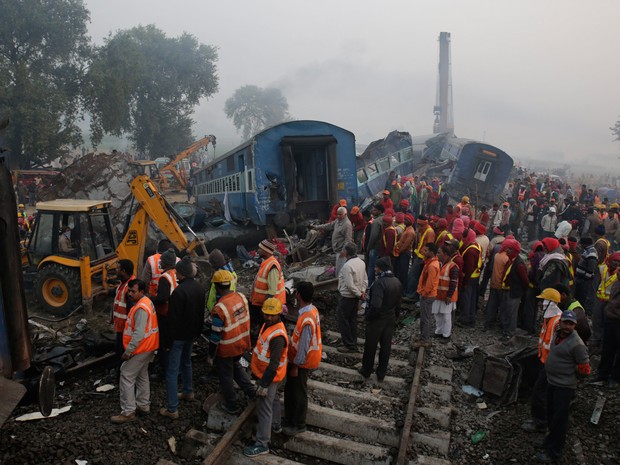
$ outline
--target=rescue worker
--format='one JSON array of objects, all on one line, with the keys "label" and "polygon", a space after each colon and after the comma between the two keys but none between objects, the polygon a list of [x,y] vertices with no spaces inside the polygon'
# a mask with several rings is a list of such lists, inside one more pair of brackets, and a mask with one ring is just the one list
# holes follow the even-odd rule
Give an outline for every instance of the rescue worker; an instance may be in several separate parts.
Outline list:
[{"label": "rescue worker", "polygon": [[396,320],[399,310],[401,295],[401,286],[399,281],[393,274],[390,261],[386,256],[376,261],[376,279],[369,290],[370,295],[366,315],[366,328],[364,350],[362,361],[362,366],[358,371],[366,380],[373,371],[377,346],[380,345],[378,364],[376,370],[377,381],[382,382],[386,376],[391,350],[391,346]]},{"label": "rescue worker", "polygon": [[249,305],[245,296],[232,289],[234,278],[231,271],[220,269],[215,272],[212,278],[212,283],[216,287],[216,291],[220,297],[210,313],[212,319],[209,348],[209,355],[213,361],[218,373],[220,384],[220,391],[224,400],[219,405],[221,409],[233,415],[239,414],[241,410],[238,405],[234,386],[235,382],[249,398],[255,398],[255,387],[244,369],[240,364],[241,356],[247,351],[251,349]]},{"label": "rescue worker", "polygon": [[121,357],[124,362],[121,366],[119,383],[121,414],[111,417],[112,423],[121,424],[135,420],[136,413],[144,415],[150,413],[150,386],[148,372],[148,364],[153,360],[155,351],[159,348],[159,337],[157,317],[151,300],[145,295],[146,289],[145,282],[134,279],[128,282],[128,293],[132,300],[136,303],[128,313],[123,334],[123,345],[125,350]]},{"label": "rescue worker", "polygon": [[356,244],[361,245],[362,239],[366,225],[366,221],[363,215],[358,206],[354,206],[351,210],[349,214],[349,219],[352,225],[353,240]]},{"label": "rescue worker", "polygon": [[598,264],[598,255],[593,245],[593,240],[589,237],[581,237],[580,244],[583,249],[583,251],[575,269],[575,296],[578,301],[583,303],[585,308],[591,313],[596,303],[596,292],[598,285],[598,272],[597,268]]},{"label": "rescue worker", "polygon": [[452,314],[456,309],[456,304],[458,300],[459,274],[460,276],[459,268],[452,259],[453,249],[450,244],[445,244],[438,248],[437,256],[441,266],[439,276],[439,281],[437,291],[437,295],[433,303],[432,310],[435,320],[435,330],[433,337],[440,338],[441,341],[446,342],[450,340],[452,327]]},{"label": "rescue worker", "polygon": [[600,282],[597,291],[597,302],[594,307],[592,318],[592,335],[590,343],[591,347],[596,347],[600,346],[603,336],[603,332],[605,308],[610,298],[612,286],[617,280],[617,271],[620,265],[620,252],[615,252],[610,256],[606,262],[599,266]]},{"label": "rescue worker", "polygon": [[393,267],[395,260],[394,252],[397,240],[397,231],[393,223],[393,217],[389,215],[383,215],[383,230],[382,239],[379,245],[378,256],[379,258],[388,257]]},{"label": "rescue worker", "polygon": [[596,250],[598,257],[598,263],[601,264],[607,259],[611,250],[610,242],[605,238],[605,227],[601,224],[594,229],[593,239],[594,241],[594,247]]},{"label": "rescue worker", "polygon": [[409,266],[411,255],[411,247],[415,236],[415,232],[413,228],[414,219],[412,214],[406,214],[404,219],[405,229],[398,240],[395,250],[396,256],[396,261],[394,270],[397,277],[400,281],[403,288],[404,289],[406,285]]},{"label": "rescue worker", "polygon": [[[226,258],[222,252],[218,249],[213,249],[209,254],[208,260],[210,264],[216,272],[219,270],[226,270],[230,272],[232,276],[230,287],[230,291],[236,291],[236,287],[238,279],[237,275],[233,267],[232,262],[226,260]],[[213,280],[208,293],[206,308],[209,315],[213,308],[221,296],[217,293],[217,289]]]},{"label": "rescue worker", "polygon": [[436,297],[439,283],[440,267],[441,266],[436,256],[438,247],[435,243],[431,242],[426,244],[423,249],[423,253],[425,258],[424,264],[418,285],[417,291],[420,296],[420,336],[418,340],[414,341],[414,345],[418,347],[422,346],[426,347],[430,347],[432,309],[433,303]]},{"label": "rescue worker", "polygon": [[476,323],[476,318],[478,297],[479,279],[483,263],[483,257],[481,248],[476,239],[476,235],[475,231],[470,229],[464,239],[460,250],[463,258],[462,281],[461,292],[459,301],[460,311],[460,315],[457,324],[462,327],[474,327]]},{"label": "rescue worker", "polygon": [[165,238],[158,243],[157,251],[158,252],[148,257],[142,272],[142,281],[148,284],[149,288],[148,291],[148,295],[157,295],[157,288],[162,271],[161,269],[160,262],[161,254],[167,251],[172,245],[170,241]]},{"label": "rescue worker", "polygon": [[296,299],[299,306],[299,315],[288,350],[288,357],[287,378],[284,391],[285,425],[283,425],[283,433],[289,436],[293,436],[306,430],[306,417],[308,405],[308,396],[307,383],[309,372],[319,367],[322,355],[322,343],[319,311],[312,303],[314,288],[311,282],[299,282],[296,287]]},{"label": "rescue worker", "polygon": [[[157,315],[160,335],[160,349],[157,355],[161,372],[161,376],[165,378],[167,366],[168,353],[171,345],[170,332],[168,320],[169,300],[171,295],[178,286],[178,282],[175,267],[177,259],[174,249],[170,248],[165,252],[161,254],[160,261],[160,265],[162,270],[157,289],[157,294],[153,296],[149,296],[154,304]],[[152,380],[157,380],[160,374],[154,373],[150,376]]]},{"label": "rescue worker", "polygon": [[267,299],[272,297],[277,299],[284,305],[286,302],[286,292],[282,270],[279,261],[273,255],[276,248],[275,244],[270,241],[265,239],[259,245],[257,250],[258,254],[263,260],[258,271],[253,284],[250,300],[251,305],[250,310],[251,321],[257,325],[261,323],[261,309],[263,304]]},{"label": "rescue worker", "polygon": [[393,202],[390,197],[391,194],[389,190],[385,189],[382,194],[382,198],[380,202],[383,207],[384,211],[388,209],[393,209]]},{"label": "rescue worker", "polygon": [[447,220],[444,218],[438,219],[436,233],[436,238],[434,242],[438,247],[440,247],[453,238],[452,234],[447,230],[448,224]]},{"label": "rescue worker", "polygon": [[113,307],[112,308],[111,319],[116,335],[115,351],[118,357],[118,369],[123,361],[121,357],[125,349],[123,343],[123,335],[127,318],[127,308],[131,308],[133,303],[128,294],[129,282],[136,279],[135,275],[133,274],[134,268],[133,262],[128,259],[122,259],[117,262],[116,268],[117,276],[120,280],[120,283],[116,289],[112,289],[108,292],[114,295]]},{"label": "rescue worker", "polygon": [[506,339],[514,336],[516,330],[518,317],[518,312],[521,301],[529,286],[529,281],[527,271],[527,267],[519,255],[521,247],[519,242],[514,239],[506,239],[502,245],[502,249],[508,256],[510,260],[501,283],[502,290],[505,294],[502,305],[499,312],[503,337]]},{"label": "rescue worker", "polygon": [[557,327],[562,311],[559,306],[561,299],[560,292],[552,288],[545,288],[536,298],[542,299],[543,317],[542,325],[540,330],[538,344],[538,358],[539,362],[538,375],[533,387],[530,407],[531,411],[531,418],[522,424],[521,428],[527,432],[546,431],[547,425],[547,404],[546,400],[547,382],[547,377],[544,368],[545,363],[549,352],[550,342]]},{"label": "rescue worker", "polygon": [[[604,311],[604,323],[601,356],[596,379],[597,382],[607,383],[608,387],[616,389],[620,382],[620,282],[617,280],[612,284],[609,295],[609,300],[605,306]],[[617,268],[616,275],[619,272]]]},{"label": "rescue worker", "polygon": [[333,206],[330,215],[329,221],[330,223],[336,220],[337,218],[337,210],[341,207],[347,207],[347,203],[346,199],[340,199],[338,203]]},{"label": "rescue worker", "polygon": [[537,454],[537,459],[544,464],[556,461],[561,458],[564,447],[569,424],[570,404],[574,397],[579,378],[587,377],[591,371],[587,348],[575,330],[577,318],[574,312],[567,310],[561,314],[559,328],[550,341],[549,353],[545,365],[545,370],[547,377],[548,433],[544,439],[542,445],[543,450]]},{"label": "rescue worker", "polygon": [[557,290],[560,294],[561,299],[559,305],[558,305],[562,311],[569,310],[575,312],[577,319],[577,325],[575,329],[584,343],[587,344],[589,339],[591,336],[591,330],[588,318],[586,315],[585,310],[579,301],[571,296],[570,289],[561,284],[556,284],[553,288]]},{"label": "rescue worker", "polygon": [[269,298],[264,301],[262,308],[264,323],[261,328],[257,341],[252,353],[251,368],[252,373],[258,380],[256,413],[257,417],[256,442],[252,445],[244,448],[243,454],[252,457],[269,453],[269,445],[272,429],[275,433],[281,431],[281,410],[278,389],[279,385],[286,375],[287,364],[288,340],[286,329],[280,317],[282,312],[282,302],[275,298]]},{"label": "rescue worker", "polygon": [[457,204],[454,208],[454,212],[457,218],[458,217],[463,216],[467,216],[471,217],[472,215],[470,204],[470,200],[468,196],[463,196],[460,203]]},{"label": "rescue worker", "polygon": [[[199,337],[202,331],[206,296],[204,288],[194,279],[195,273],[194,266],[190,258],[186,256],[176,264],[175,268],[179,284],[170,297],[168,316],[171,344],[168,359],[168,364],[166,375],[167,406],[160,409],[161,415],[174,420],[179,417],[178,407],[180,400],[194,400],[191,354],[194,341]],[[182,392],[177,393],[179,372],[181,370],[182,386]]]},{"label": "rescue worker", "polygon": [[424,215],[420,215],[417,220],[417,226],[418,228],[414,242],[413,255],[413,260],[408,274],[406,294],[404,300],[407,300],[415,302],[419,300],[419,296],[417,293],[417,288],[419,279],[424,263],[424,257],[422,251],[423,247],[428,243],[431,243],[435,241],[435,234],[432,228],[428,223],[427,217]]}]

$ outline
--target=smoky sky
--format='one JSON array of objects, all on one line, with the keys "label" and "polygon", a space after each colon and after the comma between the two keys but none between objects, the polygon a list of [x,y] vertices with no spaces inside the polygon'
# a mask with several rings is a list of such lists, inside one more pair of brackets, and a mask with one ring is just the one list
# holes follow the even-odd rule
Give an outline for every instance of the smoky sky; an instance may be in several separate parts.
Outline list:
[{"label": "smoky sky", "polygon": [[195,113],[195,135],[216,134],[220,146],[229,148],[242,141],[223,111],[224,103],[240,86],[279,87],[288,100],[290,113],[294,118],[324,120],[354,132],[358,143],[369,143],[396,129],[418,135],[431,133],[436,89],[439,32],[450,32],[455,133],[459,136],[486,141],[503,149],[517,159],[547,159],[575,164],[615,162],[620,154],[620,142],[614,142],[610,129],[620,117],[620,65],[616,34],[620,3],[616,0],[581,1],[565,0],[504,2],[471,0],[421,1],[316,0],[308,3],[295,0],[246,0],[216,1],[179,0],[170,3],[159,0],[87,0],[86,4],[91,13],[90,35],[99,44],[109,33],[139,25],[154,24],[172,37],[188,31],[201,42],[218,47],[219,92],[202,103]]}]

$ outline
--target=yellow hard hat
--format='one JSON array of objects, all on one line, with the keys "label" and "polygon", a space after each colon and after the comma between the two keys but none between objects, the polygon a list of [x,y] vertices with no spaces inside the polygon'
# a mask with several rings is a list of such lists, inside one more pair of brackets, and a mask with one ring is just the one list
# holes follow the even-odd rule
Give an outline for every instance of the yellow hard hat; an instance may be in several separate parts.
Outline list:
[{"label": "yellow hard hat", "polygon": [[20,204],[19,203],[18,208],[25,208],[25,205],[24,204]]},{"label": "yellow hard hat", "polygon": [[468,196],[463,196],[462,198],[462,202],[469,203],[470,200]]},{"label": "yellow hard hat", "polygon": [[227,270],[217,270],[214,274],[212,278],[212,282],[215,283],[226,284],[230,284],[233,280],[233,276],[231,272]]},{"label": "yellow hard hat", "polygon": [[275,298],[268,298],[263,304],[262,308],[262,312],[269,315],[276,315],[282,313],[282,305],[281,301]]},{"label": "yellow hard hat", "polygon": [[610,208],[615,209],[620,209],[620,205],[617,203],[612,203],[610,206]]},{"label": "yellow hard hat", "polygon": [[558,303],[561,301],[561,297],[559,291],[553,288],[546,288],[536,297],[539,298],[544,299]]}]

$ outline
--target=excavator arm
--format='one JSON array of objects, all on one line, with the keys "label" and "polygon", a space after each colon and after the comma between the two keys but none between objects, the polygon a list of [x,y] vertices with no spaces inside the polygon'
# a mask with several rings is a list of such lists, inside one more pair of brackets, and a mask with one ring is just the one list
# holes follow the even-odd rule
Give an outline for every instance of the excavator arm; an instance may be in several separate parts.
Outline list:
[{"label": "excavator arm", "polygon": [[214,135],[209,135],[197,141],[176,155],[177,156],[166,165],[160,169],[160,172],[170,172],[176,180],[181,188],[186,188],[186,181],[177,168],[177,164],[184,159],[188,157],[195,152],[211,143],[214,147],[216,139]]},{"label": "excavator arm", "polygon": [[[180,217],[159,191],[153,182],[148,176],[143,175],[137,177],[132,181],[131,190],[138,206],[126,233],[116,251],[119,258],[130,259],[134,264],[134,269],[139,271],[144,261],[144,253],[150,221],[169,239],[180,252],[195,256],[200,249],[205,258],[208,254],[204,242],[191,229],[184,219]],[[191,241],[187,239],[179,224],[186,226],[193,237]]]}]

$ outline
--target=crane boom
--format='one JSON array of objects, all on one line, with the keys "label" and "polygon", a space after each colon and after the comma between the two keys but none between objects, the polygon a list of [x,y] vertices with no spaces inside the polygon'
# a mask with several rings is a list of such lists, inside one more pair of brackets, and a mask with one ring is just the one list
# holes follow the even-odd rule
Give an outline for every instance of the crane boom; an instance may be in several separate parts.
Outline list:
[{"label": "crane boom", "polygon": [[215,148],[216,138],[214,135],[208,135],[198,140],[182,151],[177,154],[174,159],[162,168],[160,170],[162,173],[167,171],[171,173],[181,188],[186,188],[186,181],[177,168],[177,164],[202,148],[207,146],[210,142]]}]

